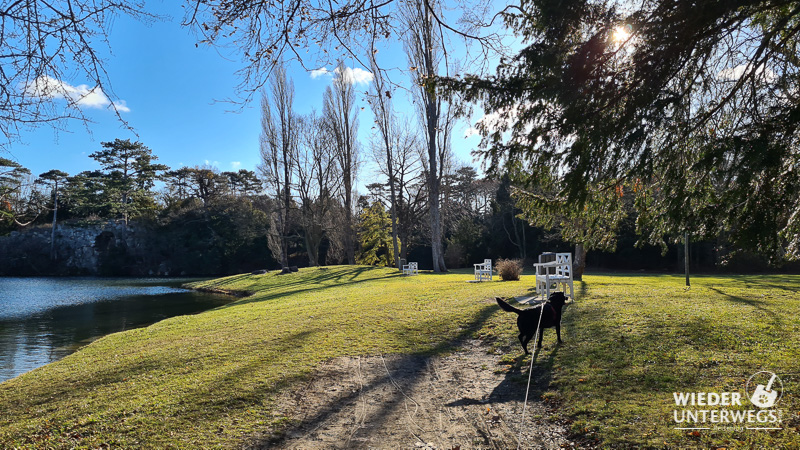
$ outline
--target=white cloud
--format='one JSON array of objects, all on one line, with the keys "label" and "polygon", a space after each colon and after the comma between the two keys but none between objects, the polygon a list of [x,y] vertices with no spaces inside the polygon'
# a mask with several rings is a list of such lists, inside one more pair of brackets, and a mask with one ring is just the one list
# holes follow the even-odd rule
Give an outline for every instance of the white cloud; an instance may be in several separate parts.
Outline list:
[{"label": "white cloud", "polygon": [[122,112],[129,112],[131,111],[129,107],[128,108],[125,100],[120,100],[116,102],[112,102],[117,111]]},{"label": "white cloud", "polygon": [[[737,66],[734,68],[727,68],[722,70],[717,74],[717,78],[726,81],[734,81],[738,80],[747,73],[752,72],[752,65],[750,63]],[[774,71],[766,67],[762,64],[755,68],[755,75],[758,80],[769,83],[773,82],[777,77]]]},{"label": "white cloud", "polygon": [[366,84],[370,82],[374,79],[374,75],[370,72],[359,68],[353,68],[345,67],[343,75],[338,67],[334,71],[338,76],[342,76],[352,84]]},{"label": "white cloud", "polygon": [[241,168],[241,164],[243,164],[239,161],[234,161],[230,163],[231,166],[234,170],[237,169]]},{"label": "white cloud", "polygon": [[310,73],[311,78],[314,79],[321,77],[325,75],[329,75],[331,73],[327,70],[328,69],[323,67],[323,68],[312,70]]},{"label": "white cloud", "polygon": [[24,86],[24,90],[27,95],[43,98],[64,99],[81,107],[99,109],[115,107],[119,112],[131,112],[124,99],[113,103],[98,85],[92,88],[84,84],[73,86],[66,82],[44,75],[29,82]]},{"label": "white cloud", "polygon": [[345,67],[343,72],[338,67],[331,71],[324,67],[310,71],[311,79],[316,79],[324,76],[328,76],[332,77],[337,76],[342,76],[352,84],[366,84],[370,82],[374,79],[374,75],[370,72],[359,68],[355,68]]}]

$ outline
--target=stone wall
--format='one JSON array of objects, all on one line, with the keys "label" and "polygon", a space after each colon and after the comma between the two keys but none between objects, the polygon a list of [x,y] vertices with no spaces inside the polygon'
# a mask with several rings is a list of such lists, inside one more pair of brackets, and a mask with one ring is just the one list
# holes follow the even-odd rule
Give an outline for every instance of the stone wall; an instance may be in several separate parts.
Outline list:
[{"label": "stone wall", "polygon": [[[102,224],[86,226],[58,226],[56,232],[55,259],[50,258],[51,234],[52,228],[44,226],[22,231],[15,231],[4,237],[0,237],[0,274],[13,275],[138,275],[142,268],[135,264],[129,264],[131,270],[126,270],[126,262],[142,261],[146,254],[147,231],[131,225],[127,227],[121,223],[110,222]],[[156,274],[150,269],[150,274]]]}]

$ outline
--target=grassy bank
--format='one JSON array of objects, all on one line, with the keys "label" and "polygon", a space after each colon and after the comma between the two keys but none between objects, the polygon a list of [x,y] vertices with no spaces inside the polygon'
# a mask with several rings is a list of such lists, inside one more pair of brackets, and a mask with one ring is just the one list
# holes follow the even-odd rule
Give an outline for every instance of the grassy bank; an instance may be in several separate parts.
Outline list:
[{"label": "grassy bank", "polygon": [[[254,293],[227,306],[193,316],[174,317],[145,328],[110,335],[59,361],[0,385],[0,447],[99,447],[106,444],[116,447],[235,447],[259,441],[293,420],[277,413],[275,399],[280,392],[297,387],[320,362],[338,356],[386,353],[431,353],[447,351],[461,339],[480,335],[516,356],[521,354],[512,317],[503,313],[487,298],[528,293],[533,279],[524,275],[521,282],[464,283],[471,276],[465,273],[402,277],[394,270],[359,267],[304,269],[292,275],[243,275],[202,283],[205,288]],[[681,276],[587,276],[585,282],[576,284],[580,297],[565,313],[564,345],[555,348],[551,332],[534,370],[546,373],[554,388],[543,393],[560,405],[559,414],[570,421],[573,430],[609,445],[670,446],[750,446],[791,447],[800,445],[797,361],[800,356],[800,277],[695,277],[691,290],[685,290]],[[782,431],[684,432],[674,431],[672,391],[742,391],[748,376],[762,369],[780,373],[786,391],[779,407],[786,411]]]},{"label": "grassy bank", "polygon": [[291,419],[277,415],[274,400],[280,390],[295,387],[320,362],[336,356],[387,353],[420,353],[446,351],[452,342],[489,326],[497,307],[486,300],[490,296],[526,293],[529,283],[464,283],[470,276],[463,274],[400,276],[396,270],[361,267],[332,267],[319,269],[304,269],[292,275],[241,275],[203,283],[203,287],[224,290],[250,291],[253,295],[226,306],[197,315],[171,318],[148,327],[110,335],[63,359],[0,385],[0,448],[17,446],[44,447],[100,446],[147,447],[185,446],[234,447],[265,437]]}]

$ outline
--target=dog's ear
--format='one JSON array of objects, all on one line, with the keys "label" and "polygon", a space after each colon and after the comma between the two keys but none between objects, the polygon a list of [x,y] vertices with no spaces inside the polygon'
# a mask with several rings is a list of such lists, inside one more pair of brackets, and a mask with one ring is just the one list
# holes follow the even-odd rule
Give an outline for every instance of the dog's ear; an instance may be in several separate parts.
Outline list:
[{"label": "dog's ear", "polygon": [[552,293],[549,299],[550,303],[559,303],[564,304],[566,301],[566,297],[564,293],[559,291],[560,292],[556,292]]}]

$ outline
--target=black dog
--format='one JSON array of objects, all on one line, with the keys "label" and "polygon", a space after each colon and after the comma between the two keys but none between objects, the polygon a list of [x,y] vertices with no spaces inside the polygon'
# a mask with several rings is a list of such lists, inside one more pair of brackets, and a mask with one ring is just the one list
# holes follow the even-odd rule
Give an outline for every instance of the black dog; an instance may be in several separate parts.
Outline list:
[{"label": "black dog", "polygon": [[[557,335],[558,343],[562,343],[560,332],[560,325],[562,314],[562,309],[566,301],[566,297],[563,292],[555,292],[550,295],[549,300],[540,307],[536,307],[523,310],[515,308],[500,298],[496,297],[497,304],[504,310],[510,312],[514,312],[518,314],[517,324],[520,333],[519,338],[526,355],[529,354],[527,346],[529,342],[534,336],[537,330],[537,326],[540,322],[540,314],[541,316],[541,329],[555,327]],[[540,332],[538,339],[538,348],[542,347],[543,332]]]}]

